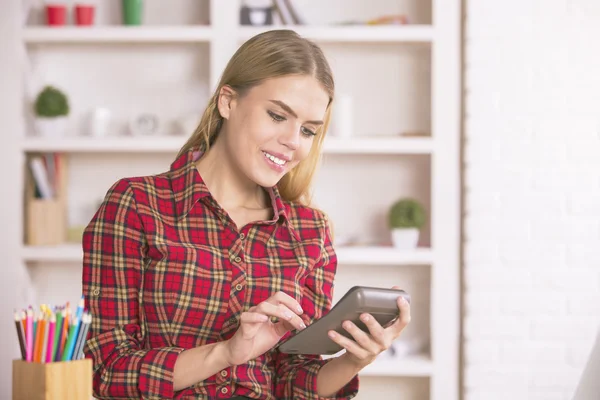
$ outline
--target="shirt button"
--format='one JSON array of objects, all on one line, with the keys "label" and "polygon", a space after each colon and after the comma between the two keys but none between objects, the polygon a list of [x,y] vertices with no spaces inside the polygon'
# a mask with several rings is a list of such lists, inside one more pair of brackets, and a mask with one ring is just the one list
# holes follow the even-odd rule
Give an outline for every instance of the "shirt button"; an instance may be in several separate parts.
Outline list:
[{"label": "shirt button", "polygon": [[238,283],[235,287],[235,288],[237,291],[241,291],[243,289],[243,285],[239,284]]},{"label": "shirt button", "polygon": [[228,389],[225,387],[224,387],[221,389],[221,393],[226,394],[228,393]]},{"label": "shirt button", "polygon": [[224,371],[220,371],[222,372],[220,373],[222,377],[226,377],[227,375],[227,371],[223,370]]},{"label": "shirt button", "polygon": [[236,256],[234,260],[236,263],[240,263],[241,261],[241,257],[237,256],[237,258]]},{"label": "shirt button", "polygon": [[100,294],[100,290],[98,289],[94,289],[92,293],[93,293],[94,296],[98,296]]},{"label": "shirt button", "polygon": [[240,237],[241,241],[242,240],[245,238],[245,234],[243,233],[241,233],[239,237]]}]

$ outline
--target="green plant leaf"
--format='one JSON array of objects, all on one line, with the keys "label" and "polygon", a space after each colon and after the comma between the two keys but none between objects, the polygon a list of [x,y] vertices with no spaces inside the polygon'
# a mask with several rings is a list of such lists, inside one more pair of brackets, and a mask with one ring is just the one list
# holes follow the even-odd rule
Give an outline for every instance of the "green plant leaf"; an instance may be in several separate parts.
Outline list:
[{"label": "green plant leaf", "polygon": [[425,211],[421,204],[417,200],[410,198],[404,198],[394,203],[391,208],[388,216],[389,228],[422,228],[425,223],[426,219]]},{"label": "green plant leaf", "polygon": [[36,115],[40,117],[56,117],[68,115],[70,110],[68,101],[66,95],[61,91],[55,87],[49,85],[44,87],[37,97],[34,106]]}]

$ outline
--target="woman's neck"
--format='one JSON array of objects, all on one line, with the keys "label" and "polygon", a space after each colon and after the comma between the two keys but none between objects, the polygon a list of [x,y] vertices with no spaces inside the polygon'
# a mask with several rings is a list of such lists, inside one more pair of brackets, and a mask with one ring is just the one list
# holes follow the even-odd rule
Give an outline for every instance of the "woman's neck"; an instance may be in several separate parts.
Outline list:
[{"label": "woman's neck", "polygon": [[254,209],[263,209],[268,207],[269,202],[268,195],[264,189],[249,179],[235,166],[219,140],[216,140],[207,153],[202,155],[202,157],[196,162],[196,166],[204,182],[215,199],[225,210],[241,208]]}]

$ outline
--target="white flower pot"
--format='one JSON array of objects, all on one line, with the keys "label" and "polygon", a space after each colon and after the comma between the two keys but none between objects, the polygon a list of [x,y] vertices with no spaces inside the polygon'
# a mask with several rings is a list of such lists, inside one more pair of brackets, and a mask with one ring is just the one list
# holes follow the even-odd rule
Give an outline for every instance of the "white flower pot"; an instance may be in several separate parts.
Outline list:
[{"label": "white flower pot", "polygon": [[35,120],[35,128],[38,135],[43,137],[54,138],[64,136],[66,131],[67,119],[66,115],[64,116],[51,118],[47,117],[37,117]]},{"label": "white flower pot", "polygon": [[396,228],[391,230],[392,242],[395,248],[404,249],[412,249],[417,247],[419,236],[419,228]]}]

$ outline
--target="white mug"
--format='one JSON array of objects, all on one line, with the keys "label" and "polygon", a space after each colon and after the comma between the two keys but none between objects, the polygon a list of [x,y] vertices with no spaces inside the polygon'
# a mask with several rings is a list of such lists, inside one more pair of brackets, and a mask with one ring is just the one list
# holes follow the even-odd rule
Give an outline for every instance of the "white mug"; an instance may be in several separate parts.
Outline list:
[{"label": "white mug", "polygon": [[109,109],[102,107],[97,107],[91,112],[90,119],[90,132],[92,136],[97,137],[103,137],[108,135],[111,129],[112,113]]}]

